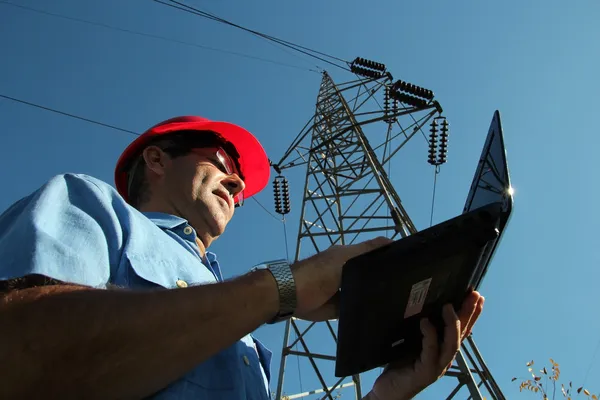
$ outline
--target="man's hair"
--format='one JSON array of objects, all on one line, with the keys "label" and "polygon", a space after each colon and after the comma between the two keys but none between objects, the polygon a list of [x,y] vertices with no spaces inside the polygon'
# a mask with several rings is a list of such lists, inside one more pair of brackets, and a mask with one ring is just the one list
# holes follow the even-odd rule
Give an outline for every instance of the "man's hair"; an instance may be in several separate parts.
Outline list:
[{"label": "man's hair", "polygon": [[[191,153],[192,149],[196,148],[217,147],[222,147],[233,160],[236,164],[237,170],[240,171],[239,158],[239,154],[233,145],[225,140],[217,133],[210,131],[179,131],[167,136],[160,137],[147,143],[130,165],[128,173],[128,194],[129,203],[135,208],[139,209],[141,205],[149,201],[151,194],[148,182],[146,178],[146,163],[142,154],[145,149],[150,146],[156,146],[160,148],[173,159],[179,157],[185,156]],[[242,180],[245,178],[240,176]]]}]

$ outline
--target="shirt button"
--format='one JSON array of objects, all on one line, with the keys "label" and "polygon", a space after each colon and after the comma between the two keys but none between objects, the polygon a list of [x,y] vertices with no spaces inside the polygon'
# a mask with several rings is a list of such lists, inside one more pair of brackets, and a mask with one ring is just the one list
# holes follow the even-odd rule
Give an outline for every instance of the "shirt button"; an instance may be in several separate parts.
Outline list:
[{"label": "shirt button", "polygon": [[250,365],[250,362],[247,356],[245,355],[244,354],[243,359],[244,363],[248,366]]},{"label": "shirt button", "polygon": [[184,280],[177,280],[176,283],[177,287],[181,288],[185,288],[188,287],[187,281],[186,283]]},{"label": "shirt button", "polygon": [[183,231],[184,233],[184,234],[188,235],[192,234],[193,230],[190,226],[186,226]]}]

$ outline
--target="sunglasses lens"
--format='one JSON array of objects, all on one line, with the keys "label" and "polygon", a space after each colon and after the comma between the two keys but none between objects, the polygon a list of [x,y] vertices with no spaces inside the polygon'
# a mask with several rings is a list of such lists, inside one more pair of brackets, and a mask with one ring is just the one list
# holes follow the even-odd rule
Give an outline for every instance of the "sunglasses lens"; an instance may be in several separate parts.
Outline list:
[{"label": "sunglasses lens", "polygon": [[[229,175],[235,174],[239,174],[232,159],[222,148],[217,151],[217,155],[222,164]],[[235,205],[239,207],[243,205],[244,201],[243,190],[234,199]]]},{"label": "sunglasses lens", "polygon": [[237,172],[234,161],[231,158],[224,150],[220,149],[219,149],[217,153],[219,159],[225,168],[228,174],[232,174],[237,173]]},{"label": "sunglasses lens", "polygon": [[237,195],[234,199],[234,202],[236,206],[242,206],[244,202],[244,200],[243,191]]}]

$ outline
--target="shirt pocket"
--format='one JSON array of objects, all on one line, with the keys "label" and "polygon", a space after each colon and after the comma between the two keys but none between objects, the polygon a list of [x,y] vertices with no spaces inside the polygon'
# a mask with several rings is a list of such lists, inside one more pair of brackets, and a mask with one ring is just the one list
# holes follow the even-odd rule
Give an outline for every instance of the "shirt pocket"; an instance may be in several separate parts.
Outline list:
[{"label": "shirt pocket", "polygon": [[239,344],[239,342],[218,353],[186,374],[184,378],[188,383],[187,387],[190,398],[204,398],[198,395],[206,391],[211,399],[220,394],[224,396],[231,395],[235,389],[239,390],[244,384],[241,378],[239,366],[242,360],[238,350]]},{"label": "shirt pocket", "polygon": [[182,281],[189,285],[193,285],[216,282],[211,272],[197,259],[193,257],[177,257],[169,258],[153,257],[143,253],[127,253],[125,256],[127,265],[123,272],[124,275],[117,279],[122,282],[116,282],[117,285],[122,284],[128,287],[136,289],[153,288],[160,287],[169,289],[178,287],[178,281]]},{"label": "shirt pocket", "polygon": [[[169,398],[166,394],[176,391],[187,394],[182,398],[190,398],[231,399],[235,391],[243,387],[243,383],[239,366],[243,361],[239,351],[239,342],[238,342],[214,355],[210,358],[197,366],[171,385],[170,389],[160,394]],[[119,279],[124,280],[126,286],[136,289],[176,288],[178,280],[182,280],[189,284],[202,284],[215,282],[214,275],[198,260],[188,260],[175,257],[169,259],[165,258],[156,258],[143,253],[131,252],[126,254],[127,266],[124,270],[125,275]]]}]

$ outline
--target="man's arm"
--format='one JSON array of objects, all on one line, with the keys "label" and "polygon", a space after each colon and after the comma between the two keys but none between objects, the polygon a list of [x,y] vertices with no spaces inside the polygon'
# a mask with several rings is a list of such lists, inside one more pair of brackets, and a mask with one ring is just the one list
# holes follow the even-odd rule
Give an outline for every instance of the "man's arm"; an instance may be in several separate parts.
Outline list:
[{"label": "man's arm", "polygon": [[11,291],[0,298],[0,398],[34,398],[42,396],[66,398],[140,398],[156,392],[214,354],[232,344],[270,319],[277,313],[279,305],[277,285],[269,271],[257,271],[231,281],[182,289],[134,292],[130,290],[98,290],[76,285],[57,285],[36,287]]},{"label": "man's arm", "polygon": [[121,224],[129,218],[127,208],[113,190],[87,177],[69,174],[52,178],[41,188],[12,206],[0,216],[0,398],[74,397],[79,398],[140,398],[159,390],[214,354],[230,345],[275,315],[278,307],[277,284],[268,271],[254,273],[230,282],[169,291],[162,289],[141,292],[110,288],[110,277],[120,262],[122,249],[127,240],[127,227]]},{"label": "man's arm", "polygon": [[[106,288],[122,256],[121,251],[127,240],[127,229],[120,222],[128,219],[127,209],[115,191],[82,176],[64,175],[55,178],[38,191],[17,203],[0,216],[0,281],[12,281],[10,294],[0,289],[0,397],[38,397],[43,394],[66,399],[71,393],[78,398],[139,398],[159,390],[220,350],[225,348],[273,317],[278,311],[278,292],[275,280],[268,271],[258,271],[228,282],[173,290],[137,291]],[[331,299],[339,289],[342,265],[350,258],[388,243],[389,239],[380,239],[349,246],[335,246],[293,266],[297,292],[297,316],[309,315]],[[51,286],[33,287],[16,280],[33,276],[52,278]]]}]

